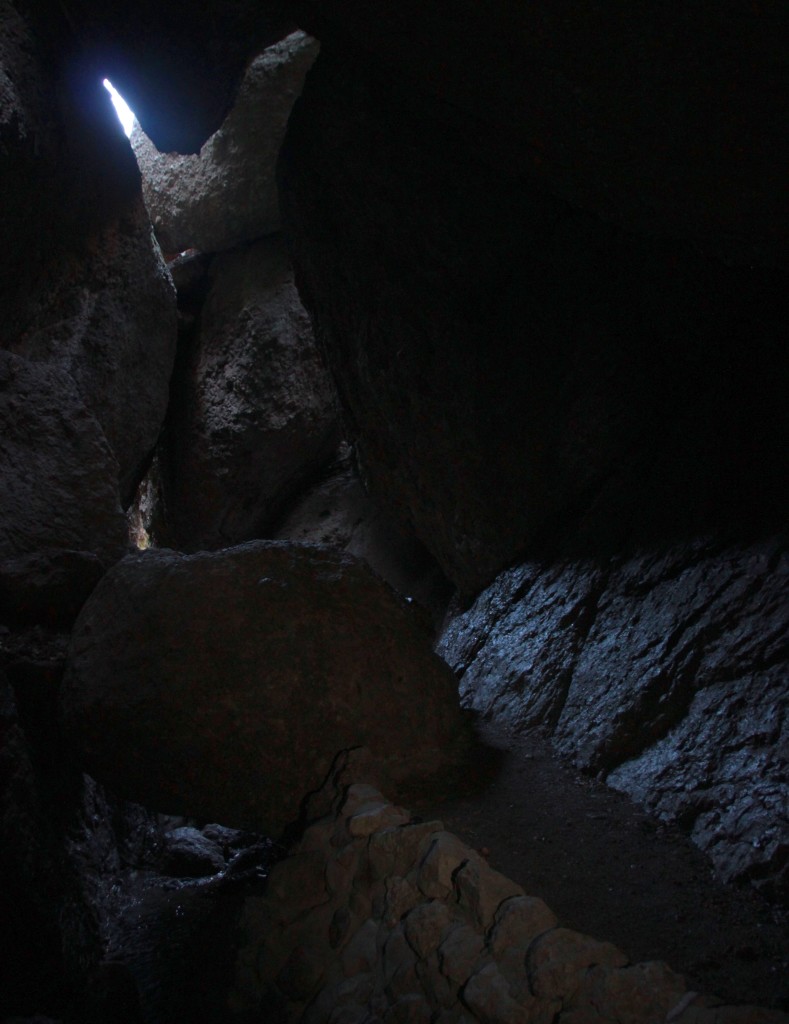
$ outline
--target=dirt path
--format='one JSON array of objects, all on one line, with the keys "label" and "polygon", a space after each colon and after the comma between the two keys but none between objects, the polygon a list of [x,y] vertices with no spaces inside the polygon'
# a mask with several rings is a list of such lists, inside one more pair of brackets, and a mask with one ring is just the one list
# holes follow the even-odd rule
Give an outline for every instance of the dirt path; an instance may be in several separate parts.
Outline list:
[{"label": "dirt path", "polygon": [[716,883],[709,862],[680,832],[661,826],[638,810],[628,798],[559,764],[547,744],[535,739],[506,740],[502,735],[488,729],[484,739],[504,752],[494,778],[475,796],[451,799],[428,810],[476,849],[487,848],[490,865],[522,884],[526,892],[543,898],[566,926],[618,944],[633,961],[660,959],[685,976],[688,987],[715,994],[732,1003],[751,1003],[789,1010],[789,920],[766,905],[752,889],[738,890]]}]

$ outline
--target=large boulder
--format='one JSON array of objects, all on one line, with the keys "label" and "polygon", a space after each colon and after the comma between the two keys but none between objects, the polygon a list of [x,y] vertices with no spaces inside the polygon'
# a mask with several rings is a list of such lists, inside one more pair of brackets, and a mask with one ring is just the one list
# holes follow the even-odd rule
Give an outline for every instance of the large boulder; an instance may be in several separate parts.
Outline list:
[{"label": "large boulder", "polygon": [[29,359],[60,367],[71,374],[83,399],[100,424],[118,462],[117,476],[123,505],[129,505],[159,436],[167,407],[177,339],[175,290],[151,231],[143,201],[140,197],[95,236],[88,252],[62,256],[48,288],[42,290],[24,334],[8,344],[10,348]]},{"label": "large boulder", "polygon": [[314,342],[310,324],[293,284],[292,273],[278,236],[215,259],[211,265],[208,295],[173,394],[173,403],[160,453],[165,509],[176,544],[181,549],[218,548],[265,535],[288,499],[332,458],[340,439],[339,415],[332,385]]},{"label": "large boulder", "polygon": [[668,550],[603,562],[528,563],[503,574],[445,632],[439,650],[460,676],[462,702],[511,731],[550,734],[558,751],[586,772],[605,775],[609,784],[626,793],[660,817],[684,826],[727,881],[751,879],[773,899],[789,901],[789,883],[785,853],[789,839],[789,813],[786,806],[789,602],[789,561],[784,538],[748,544],[685,543]]},{"label": "large boulder", "polygon": [[32,40],[29,29],[5,3],[0,10],[0,126],[1,234],[6,245],[0,295],[4,313],[0,329],[0,347],[70,372],[84,401],[99,422],[119,464],[116,471],[123,503],[128,504],[155,444],[165,413],[176,342],[175,292],[152,233],[142,199],[139,171],[99,79],[65,74],[50,62],[44,43]]},{"label": "large boulder", "polygon": [[118,498],[117,463],[95,416],[87,409],[72,378],[62,370],[31,362],[0,350],[0,466],[3,482],[3,501],[0,505],[0,611],[5,619],[32,613],[58,618],[75,612],[105,568],[124,554],[127,544],[127,529]]},{"label": "large boulder", "polygon": [[87,769],[114,789],[156,809],[257,829],[271,835],[298,817],[301,798],[323,782],[337,753],[347,748],[367,746],[391,793],[405,795],[449,785],[469,749],[468,719],[459,706],[454,676],[431,651],[428,638],[407,605],[353,557],[324,548],[260,541],[223,551],[184,556],[165,549],[129,556],[108,572],[84,608],[76,625],[61,696],[65,726]]},{"label": "large boulder", "polygon": [[469,143],[476,133],[363,62],[354,62],[324,41],[292,116],[279,162],[282,209],[298,286],[335,379],[372,497],[412,526],[451,580],[470,596],[502,569],[529,555],[542,556],[563,532],[584,532],[584,544],[617,552],[625,545],[708,530],[732,510],[779,519],[787,496],[785,453],[789,429],[785,403],[787,274],[725,263],[685,241],[627,232],[602,217],[585,212],[503,159],[491,166],[489,153]]},{"label": "large boulder", "polygon": [[130,139],[142,174],[145,201],[160,244],[166,252],[180,252],[192,247],[204,252],[223,251],[279,230],[280,221],[274,168],[291,108],[301,90],[304,78],[317,53],[318,43],[301,32],[296,32],[265,50],[247,69],[233,107],[220,128],[205,143],[197,154],[160,153],[136,123]]}]

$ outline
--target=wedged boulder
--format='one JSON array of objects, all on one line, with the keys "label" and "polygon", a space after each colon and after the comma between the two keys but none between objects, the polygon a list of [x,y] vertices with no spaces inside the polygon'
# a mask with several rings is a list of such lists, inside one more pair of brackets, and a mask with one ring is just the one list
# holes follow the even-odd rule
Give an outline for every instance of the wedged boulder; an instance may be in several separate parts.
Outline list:
[{"label": "wedged boulder", "polygon": [[175,389],[167,432],[160,452],[164,501],[175,544],[180,550],[215,549],[265,535],[287,500],[333,456],[340,439],[339,416],[331,383],[314,341],[308,317],[301,306],[279,236],[213,260],[210,271],[210,288],[201,313],[198,332],[186,356],[184,368]]},{"label": "wedged boulder", "polygon": [[789,842],[789,810],[786,800],[789,633],[789,557],[784,537],[773,540],[730,546],[705,541],[678,545],[668,550],[606,562],[527,564],[505,573],[448,627],[438,648],[459,675],[462,702],[511,730],[550,733],[559,752],[587,772],[607,774],[607,783],[628,794],[663,819],[680,823],[710,858],[725,880],[750,879],[774,900],[789,900],[785,851]]},{"label": "wedged boulder", "polygon": [[166,408],[176,342],[175,291],[153,236],[142,198],[139,171],[98,75],[94,80],[83,66],[80,74],[62,75],[41,41],[32,38],[27,26],[3,4],[0,52],[0,178],[2,185],[0,228],[6,251],[0,294],[4,314],[0,326],[0,346],[24,357],[69,371],[84,401],[99,422],[119,464],[116,471],[122,502],[128,504],[157,439]]},{"label": "wedged boulder", "polygon": [[75,613],[105,567],[122,556],[127,547],[127,529],[118,498],[117,463],[95,416],[87,409],[70,374],[56,368],[32,362],[0,350],[0,467],[3,483],[3,500],[0,504],[0,608],[10,616],[48,612],[55,620]]},{"label": "wedged boulder", "polygon": [[272,835],[298,817],[301,798],[322,783],[338,751],[359,746],[369,747],[389,791],[399,795],[450,785],[470,748],[469,718],[459,707],[454,676],[430,649],[428,638],[404,602],[354,558],[325,548],[259,541],[222,551],[184,556],[168,550],[154,550],[125,558],[106,575],[85,606],[76,624],[62,691],[62,705],[67,734],[92,775],[151,808],[246,827]]},{"label": "wedged boulder", "polygon": [[26,358],[59,367],[71,374],[86,405],[97,418],[117,459],[120,494],[124,505],[129,504],[159,435],[167,407],[177,339],[175,290],[155,240],[140,196],[117,219],[104,227],[87,252],[62,257],[50,287],[40,295],[24,335],[8,346]]},{"label": "wedged boulder", "polygon": [[233,107],[219,129],[208,139],[197,154],[161,153],[136,124],[130,138],[142,175],[145,200],[158,240],[165,252],[177,253],[192,247],[204,252],[224,251],[279,230],[280,222],[275,174],[275,164],[293,103],[300,93],[305,76],[318,51],[318,42],[301,32],[295,32],[265,50],[248,66]]},{"label": "wedged boulder", "polygon": [[336,382],[363,473],[373,498],[412,527],[464,595],[471,598],[503,568],[554,549],[560,538],[583,531],[582,545],[615,554],[627,543],[641,545],[705,532],[728,516],[768,517],[783,522],[787,494],[786,453],[786,273],[726,264],[684,241],[621,230],[612,221],[579,208],[500,156],[493,164],[476,137],[476,122],[455,123],[444,105],[414,95],[401,81],[322,40],[322,48],[290,119],[278,166],[283,219],[301,295]]}]

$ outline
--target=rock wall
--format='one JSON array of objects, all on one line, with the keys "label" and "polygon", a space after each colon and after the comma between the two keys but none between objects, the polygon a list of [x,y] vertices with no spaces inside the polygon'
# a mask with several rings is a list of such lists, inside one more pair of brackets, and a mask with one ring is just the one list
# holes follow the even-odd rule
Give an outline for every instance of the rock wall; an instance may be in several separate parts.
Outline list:
[{"label": "rock wall", "polygon": [[286,505],[333,458],[341,437],[335,394],[316,347],[305,311],[300,304],[280,238],[275,236],[214,258],[207,276],[207,292],[193,333],[186,337],[160,454],[164,508],[171,530],[170,542],[185,550],[221,547],[268,535]]},{"label": "rock wall", "polygon": [[63,369],[72,377],[85,404],[98,421],[119,464],[115,474],[122,502],[128,505],[154,447],[168,401],[168,384],[175,354],[176,336],[175,296],[142,201],[139,174],[103,88],[82,69],[78,76],[50,57],[45,40],[33,40],[26,25],[9,4],[4,4],[4,39],[0,61],[6,70],[2,111],[4,145],[1,170],[5,197],[0,224],[9,251],[1,288],[5,313],[0,331],[0,346],[32,361]]},{"label": "rock wall", "polygon": [[750,879],[773,899],[785,903],[789,897],[785,851],[789,833],[786,799],[786,685],[789,627],[789,564],[785,538],[779,537],[746,547],[701,541],[634,558],[598,563],[525,564],[502,575],[466,612],[454,618],[438,647],[459,676],[462,703],[512,731],[550,734],[558,751],[584,770],[602,776],[661,818],[683,824],[727,881]]},{"label": "rock wall", "polygon": [[[409,610],[347,557],[272,546],[294,564],[236,575],[239,554],[152,557],[146,582],[124,563],[93,589],[125,547],[122,516],[161,430],[174,352],[175,300],[141,200],[140,177],[98,82],[109,73],[162,151],[196,152],[222,122],[250,59],[300,26],[321,40],[321,54],[290,120],[278,174],[296,280],[338,389],[364,484],[409,542],[414,530],[466,602],[499,577],[449,629],[442,650],[462,676],[467,700],[505,724],[550,732],[561,752],[690,830],[729,879],[749,878],[779,900],[786,894],[785,719],[787,446],[786,211],[777,200],[784,170],[783,8],[725,0],[681,12],[638,1],[629,11],[559,2],[429,5],[310,0],[193,4],[0,0],[0,305],[0,439],[4,501],[0,515],[0,813],[15,831],[0,858],[17,903],[0,916],[0,937],[16,949],[0,965],[1,1015],[42,1011],[84,1021],[178,1018],[178,1003],[136,998],[163,983],[140,966],[141,983],[101,959],[107,947],[107,884],[120,862],[114,803],[80,772],[80,764],[162,806],[192,805],[281,827],[321,778],[337,748],[373,737],[399,782],[441,774],[467,736],[451,683]],[[453,838],[436,834],[366,790],[375,805],[332,811],[274,877],[267,897],[248,903],[248,946],[238,965],[238,1013],[254,1019],[269,996],[287,1013],[353,1021],[378,1012],[393,1020],[639,1019],[741,1020],[736,1011],[695,1004],[667,968],[626,966],[618,953],[557,928],[537,901],[528,902],[551,938],[512,934],[490,891],[528,901]],[[203,421],[195,415],[170,452],[171,481],[183,471],[184,545],[225,543],[260,531],[321,529],[298,505],[332,455],[316,430],[294,481],[256,492],[255,431],[268,430],[258,393],[276,389],[258,364],[243,403],[220,392],[305,318],[276,285],[274,326],[238,301],[211,337],[249,341],[224,362],[206,334],[220,286],[203,312],[204,258],[181,306],[182,367],[207,366],[178,385],[183,410],[217,413],[216,447],[202,463]],[[196,948],[216,916],[196,909],[192,945],[179,942],[179,896],[171,896],[137,962]],[[68,629],[90,593],[64,693],[70,732],[63,744],[56,708]],[[205,235],[213,248],[274,224],[268,185],[260,221],[232,218],[230,234]],[[375,548],[357,529],[352,496],[332,522],[338,546]],[[238,443],[236,488],[217,494],[213,478],[230,463],[224,428]],[[242,277],[264,273],[235,252],[215,260],[215,284],[231,263]],[[287,714],[274,715],[260,673],[273,666]],[[196,594],[191,573],[197,564],[223,568]],[[279,385],[312,358],[300,348],[276,379]],[[203,496],[212,501],[205,523],[186,522]],[[182,986],[204,972],[183,952]],[[215,159],[236,143],[220,131],[209,148]],[[380,842],[403,862],[374,867]],[[128,809],[117,812],[138,839],[146,830]],[[290,76],[290,67],[264,58],[257,67]],[[290,717],[295,679],[306,706]],[[328,728],[339,705],[350,728]],[[309,937],[290,919],[297,903]],[[496,948],[505,932],[519,954]]]},{"label": "rock wall", "polygon": [[750,1007],[722,1006],[717,999],[687,990],[683,979],[662,962],[630,963],[626,954],[614,946],[562,927],[549,907],[488,866],[485,859],[443,828],[442,822],[413,820],[408,812],[387,802],[372,785],[358,783],[338,788],[333,807],[309,827],[290,855],[272,868],[266,894],[247,898],[241,920],[242,937],[230,1005],[235,1012],[266,1010],[267,1019],[312,1024],[361,1024],[366,1021],[460,1024],[576,1024],[609,1020],[648,1024],[666,1021],[699,1024],[780,1022],[786,1015]]},{"label": "rock wall", "polygon": [[0,578],[19,582],[25,575],[23,607],[51,605],[54,618],[79,605],[100,571],[123,553],[126,533],[119,504],[128,504],[154,448],[165,412],[176,341],[175,294],[152,235],[142,202],[139,178],[130,149],[110,119],[114,116],[99,84],[70,77],[59,63],[49,63],[46,41],[36,40],[10,3],[0,9],[3,28],[0,172],[5,200],[0,211],[0,228],[8,251],[0,288],[4,314],[0,337],[3,360],[2,457],[8,501],[3,504]]}]

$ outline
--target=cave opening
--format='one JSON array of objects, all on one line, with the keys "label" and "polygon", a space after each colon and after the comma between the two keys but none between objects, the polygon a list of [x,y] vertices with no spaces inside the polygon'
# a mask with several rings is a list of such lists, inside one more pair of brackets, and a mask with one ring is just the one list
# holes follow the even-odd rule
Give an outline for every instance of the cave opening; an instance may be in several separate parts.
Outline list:
[{"label": "cave opening", "polygon": [[135,115],[129,106],[121,95],[107,78],[103,78],[102,84],[110,95],[113,106],[127,138],[131,136],[135,121]]}]

